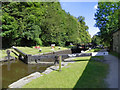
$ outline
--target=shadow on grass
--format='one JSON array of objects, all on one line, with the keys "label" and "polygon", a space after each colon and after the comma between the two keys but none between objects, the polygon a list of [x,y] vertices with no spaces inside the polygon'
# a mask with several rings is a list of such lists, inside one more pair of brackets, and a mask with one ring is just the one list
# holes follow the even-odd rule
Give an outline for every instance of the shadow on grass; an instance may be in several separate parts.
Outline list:
[{"label": "shadow on grass", "polygon": [[108,53],[112,55],[115,56],[120,59],[120,57],[119,53],[112,51]]},{"label": "shadow on grass", "polygon": [[86,61],[90,61],[87,59],[83,60],[74,60],[75,62]]},{"label": "shadow on grass", "polygon": [[[82,75],[79,79],[74,87],[74,89],[79,88],[106,88],[107,86],[107,85],[104,81],[105,76],[106,78],[107,73],[108,65],[101,62],[91,61],[89,61],[86,67],[86,68],[82,74]],[[78,61],[82,61],[81,60],[78,60]],[[92,58],[93,57],[89,58],[92,59]],[[83,61],[84,61],[86,60],[82,60]]]},{"label": "shadow on grass", "polygon": [[51,70],[56,71],[57,71],[58,73],[59,69],[50,68]]},{"label": "shadow on grass", "polygon": [[86,61],[90,61],[87,59],[83,60],[75,60],[63,61],[66,62],[75,62]]}]

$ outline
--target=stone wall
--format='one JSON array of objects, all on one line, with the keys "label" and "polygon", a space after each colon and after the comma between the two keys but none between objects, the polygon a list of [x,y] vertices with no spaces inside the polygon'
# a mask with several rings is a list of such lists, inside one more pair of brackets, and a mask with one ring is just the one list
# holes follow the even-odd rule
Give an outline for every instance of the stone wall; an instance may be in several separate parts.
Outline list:
[{"label": "stone wall", "polygon": [[72,53],[71,49],[66,49],[68,50],[61,50],[52,52],[46,53],[43,55],[47,55],[60,54],[71,54]]},{"label": "stone wall", "polygon": [[[63,50],[52,52],[47,53],[39,55],[31,55],[27,57],[29,58],[25,59],[24,58],[24,62],[28,64],[29,64],[33,63],[37,61],[38,62],[54,62],[56,58],[56,55],[60,55],[59,54],[63,56],[62,57],[62,59],[64,59],[68,57],[67,55],[62,55],[63,54],[72,54],[72,53],[71,49],[67,49],[69,50]],[[44,59],[44,57],[45,57],[45,58]]]},{"label": "stone wall", "polygon": [[116,51],[114,52],[120,53],[120,30],[119,30],[113,34],[113,51]]}]

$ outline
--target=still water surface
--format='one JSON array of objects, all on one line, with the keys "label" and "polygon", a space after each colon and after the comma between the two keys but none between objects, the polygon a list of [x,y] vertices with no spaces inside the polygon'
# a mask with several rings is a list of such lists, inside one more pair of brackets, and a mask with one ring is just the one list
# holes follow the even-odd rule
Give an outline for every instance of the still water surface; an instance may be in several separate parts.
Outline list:
[{"label": "still water surface", "polygon": [[7,88],[8,86],[9,85],[14,82],[28,75],[37,71],[39,72],[43,72],[46,68],[50,66],[51,65],[42,65],[38,64],[36,65],[37,64],[33,65],[28,65],[19,60],[13,60],[15,61],[5,62],[2,66],[2,88]]}]

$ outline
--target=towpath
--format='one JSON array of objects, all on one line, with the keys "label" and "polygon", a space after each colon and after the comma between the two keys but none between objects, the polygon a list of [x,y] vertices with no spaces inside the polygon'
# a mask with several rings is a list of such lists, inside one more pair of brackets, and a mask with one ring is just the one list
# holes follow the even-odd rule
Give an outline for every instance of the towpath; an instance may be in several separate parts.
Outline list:
[{"label": "towpath", "polygon": [[108,88],[118,88],[119,85],[120,87],[120,85],[117,84],[119,84],[118,81],[119,77],[118,72],[118,68],[120,67],[118,67],[120,63],[120,60],[116,57],[112,55],[109,54],[109,55],[104,56],[105,62],[105,63],[109,64],[109,69],[107,77],[105,80],[108,84]]}]

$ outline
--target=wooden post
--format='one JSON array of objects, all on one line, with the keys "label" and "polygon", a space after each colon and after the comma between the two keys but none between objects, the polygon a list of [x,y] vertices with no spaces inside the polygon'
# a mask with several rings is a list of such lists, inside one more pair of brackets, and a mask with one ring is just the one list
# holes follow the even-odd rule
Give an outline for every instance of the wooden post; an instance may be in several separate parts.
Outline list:
[{"label": "wooden post", "polygon": [[10,50],[8,50],[6,51],[8,59],[9,61],[10,59]]},{"label": "wooden post", "polygon": [[63,57],[59,56],[59,71],[61,71],[61,64],[62,58]]},{"label": "wooden post", "polygon": [[6,53],[7,53],[8,61],[8,65],[7,66],[9,72],[10,70],[10,65],[11,67],[10,58],[10,50],[7,50]]}]

